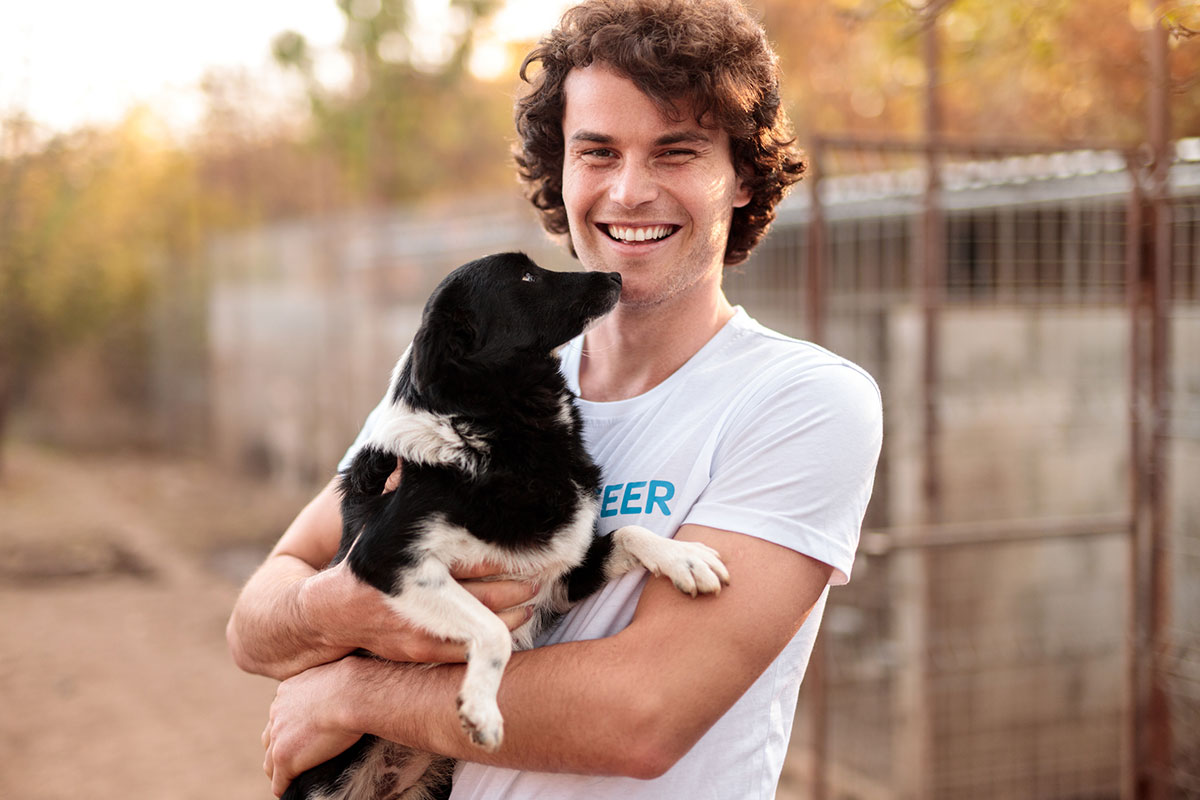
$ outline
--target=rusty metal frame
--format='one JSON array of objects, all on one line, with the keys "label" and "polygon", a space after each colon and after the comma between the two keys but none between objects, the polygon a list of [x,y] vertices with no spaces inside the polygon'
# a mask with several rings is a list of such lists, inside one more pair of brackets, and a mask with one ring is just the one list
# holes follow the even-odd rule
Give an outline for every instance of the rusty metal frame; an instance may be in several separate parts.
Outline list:
[{"label": "rusty metal frame", "polygon": [[[807,244],[807,269],[804,278],[805,292],[806,334],[810,341],[819,343],[825,340],[826,262],[825,253],[827,231],[820,193],[824,159],[823,144],[819,140],[814,142],[807,153],[808,185],[810,199]],[[818,635],[813,646],[805,679],[808,689],[808,718],[811,746],[810,791],[811,800],[827,800],[829,793],[828,762],[829,748],[828,675],[828,653],[824,637]]]},{"label": "rusty metal frame", "polygon": [[1145,351],[1142,312],[1144,244],[1143,220],[1145,201],[1138,176],[1140,166],[1137,159],[1131,156],[1127,160],[1127,168],[1133,180],[1126,207],[1126,292],[1129,317],[1129,499],[1130,519],[1127,677],[1126,681],[1127,703],[1122,760],[1121,798],[1131,800],[1139,796],[1139,766],[1143,761],[1142,732],[1146,706],[1143,690],[1147,670],[1144,656],[1149,644],[1143,599],[1147,593],[1143,551],[1145,524],[1143,511],[1146,505],[1144,418]]},{"label": "rusty metal frame", "polygon": [[1165,0],[1158,0],[1156,22],[1147,34],[1150,75],[1148,122],[1150,165],[1148,200],[1152,250],[1142,276],[1147,285],[1142,298],[1149,306],[1149,373],[1145,376],[1148,393],[1149,429],[1145,431],[1146,517],[1146,544],[1137,550],[1148,559],[1143,572],[1148,583],[1140,599],[1147,604],[1146,615],[1149,667],[1141,677],[1145,682],[1145,715],[1139,737],[1143,746],[1137,777],[1136,797],[1151,800],[1165,800],[1172,795],[1170,780],[1173,744],[1164,665],[1170,643],[1170,534],[1167,516],[1167,450],[1169,442],[1169,360],[1172,275],[1169,169],[1174,156],[1170,137],[1168,32],[1161,18],[1167,7]]},{"label": "rusty metal frame", "polygon": [[[922,526],[864,537],[865,549],[911,549],[918,558],[931,547],[968,542],[992,543],[1036,538],[1119,533],[1130,537],[1129,649],[1126,683],[1128,698],[1122,761],[1121,797],[1125,800],[1165,800],[1170,794],[1172,735],[1163,663],[1169,649],[1170,570],[1167,507],[1167,448],[1170,434],[1169,379],[1170,318],[1172,283],[1169,171],[1174,149],[1170,137],[1167,29],[1159,23],[1148,34],[1147,53],[1152,75],[1148,106],[1148,141],[1143,145],[1112,141],[1073,142],[1071,148],[1116,151],[1123,155],[1132,182],[1127,207],[1126,260],[1126,294],[1129,313],[1129,514],[1112,517],[1002,525],[948,526],[940,524],[941,466],[938,456],[940,420],[938,410],[940,343],[938,335],[945,275],[944,222],[941,206],[941,157],[948,154],[982,157],[1001,157],[1056,152],[1061,146],[1003,139],[956,141],[942,137],[938,95],[937,3],[925,21],[924,52],[927,75],[925,136],[915,139],[850,136],[817,136],[810,145],[808,262],[805,283],[808,336],[814,341],[824,341],[827,297],[826,224],[821,195],[823,169],[830,150],[866,151],[925,155],[927,170],[920,235],[920,296],[923,324],[922,407],[922,490],[925,512]],[[828,759],[827,654],[818,637],[808,675],[813,751],[810,792],[815,800],[829,797]],[[1150,168],[1143,188],[1142,166],[1148,158]]]}]

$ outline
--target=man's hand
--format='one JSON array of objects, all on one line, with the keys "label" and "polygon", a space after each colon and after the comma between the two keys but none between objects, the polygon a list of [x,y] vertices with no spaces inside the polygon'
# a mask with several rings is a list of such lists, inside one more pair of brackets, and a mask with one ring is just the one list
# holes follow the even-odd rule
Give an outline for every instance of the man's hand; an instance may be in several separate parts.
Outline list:
[{"label": "man's hand", "polygon": [[[343,561],[336,566],[315,574],[304,583],[298,598],[302,615],[318,630],[328,637],[324,643],[336,650],[348,652],[360,647],[391,661],[433,663],[452,663],[465,661],[465,644],[440,639],[407,622],[387,604],[388,596],[356,578]],[[529,619],[530,609],[523,605],[533,598],[539,588],[534,583],[514,580],[489,580],[499,569],[493,565],[483,564],[471,569],[454,571],[453,576],[485,606],[497,614],[511,631]]]},{"label": "man's hand", "polygon": [[[416,628],[387,606],[383,593],[357,580],[344,565],[320,571],[336,554],[341,536],[341,519],[335,481],[331,481],[297,517],[269,556],[244,587],[227,627],[227,638],[236,663],[246,671],[283,680],[320,664],[333,662],[361,647],[391,660],[455,663],[465,658],[465,647],[441,641]],[[483,579],[497,574],[500,568],[486,564],[453,573],[488,609],[498,613],[510,630],[527,620],[527,611],[520,606],[535,596],[537,587],[527,582]]]},{"label": "man's hand", "polygon": [[[454,663],[466,661],[466,644],[445,641],[407,624],[387,606],[385,596],[376,589],[356,579],[344,562],[314,575],[302,587],[299,599],[311,619],[321,620],[317,628],[342,639],[330,643],[349,652],[360,647],[391,661],[429,663]],[[467,569],[452,570],[451,575],[485,606],[498,615],[511,632],[530,618],[530,609],[521,605],[534,598],[538,588],[535,584],[515,581],[494,580],[501,570],[498,566],[486,563]],[[397,466],[385,482],[383,494],[394,491],[402,480],[403,462],[397,458]]]},{"label": "man's hand", "polygon": [[347,685],[349,670],[357,659],[350,658],[312,668],[281,683],[270,709],[269,719],[261,737],[265,749],[264,770],[271,781],[273,794],[280,797],[295,777],[305,770],[316,766],[346,750],[360,738],[362,732],[350,730],[341,712],[346,706],[339,698],[338,691]]}]

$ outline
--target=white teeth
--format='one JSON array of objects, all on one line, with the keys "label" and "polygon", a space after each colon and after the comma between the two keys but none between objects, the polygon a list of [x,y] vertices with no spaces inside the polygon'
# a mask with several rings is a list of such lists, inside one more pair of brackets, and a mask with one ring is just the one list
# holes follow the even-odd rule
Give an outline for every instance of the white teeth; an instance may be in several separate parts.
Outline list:
[{"label": "white teeth", "polygon": [[609,225],[608,232],[611,237],[618,240],[639,242],[664,238],[672,232],[672,227],[665,225],[642,227],[633,227]]}]

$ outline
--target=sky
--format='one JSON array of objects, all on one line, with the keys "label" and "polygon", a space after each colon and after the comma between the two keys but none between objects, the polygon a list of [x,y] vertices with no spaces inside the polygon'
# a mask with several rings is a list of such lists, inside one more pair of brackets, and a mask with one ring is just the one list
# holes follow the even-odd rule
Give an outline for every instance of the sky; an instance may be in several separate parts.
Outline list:
[{"label": "sky", "polygon": [[[333,86],[349,77],[349,67],[337,51],[345,21],[334,0],[206,0],[202,3],[165,2],[161,0],[58,0],[54,2],[0,0],[0,116],[23,111],[51,130],[61,131],[87,124],[116,122],[135,104],[148,104],[172,126],[182,128],[199,119],[204,105],[197,85],[207,69],[242,69],[252,72],[260,86],[282,99],[300,90],[295,79],[279,71],[270,60],[270,42],[285,29],[302,33],[322,56],[318,61],[318,78]],[[475,68],[485,73],[494,68],[496,48],[502,41],[535,37],[552,27],[566,0],[508,0],[485,36]],[[448,0],[413,0],[418,21],[427,33],[418,40],[436,44],[440,27],[446,25]]]}]

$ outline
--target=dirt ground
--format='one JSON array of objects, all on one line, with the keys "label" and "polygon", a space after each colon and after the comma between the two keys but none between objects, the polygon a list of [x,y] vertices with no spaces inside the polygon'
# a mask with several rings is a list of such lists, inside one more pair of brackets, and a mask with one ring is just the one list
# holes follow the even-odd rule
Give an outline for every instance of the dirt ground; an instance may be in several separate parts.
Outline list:
[{"label": "dirt ground", "polygon": [[0,493],[0,799],[61,800],[72,798],[139,800],[264,800],[272,796],[261,770],[260,735],[274,682],[239,673],[226,653],[222,628],[241,581],[299,506],[298,495],[244,485],[200,464],[140,456],[72,457],[15,446],[9,452]]},{"label": "dirt ground", "polygon": [[[287,491],[241,481],[202,463],[130,454],[80,456],[10,445],[0,499],[0,800],[269,800],[271,793],[261,770],[260,734],[275,682],[243,674],[234,667],[225,648],[224,625],[239,586],[308,496],[308,490]],[[797,773],[788,764],[779,798],[796,797]]]}]

